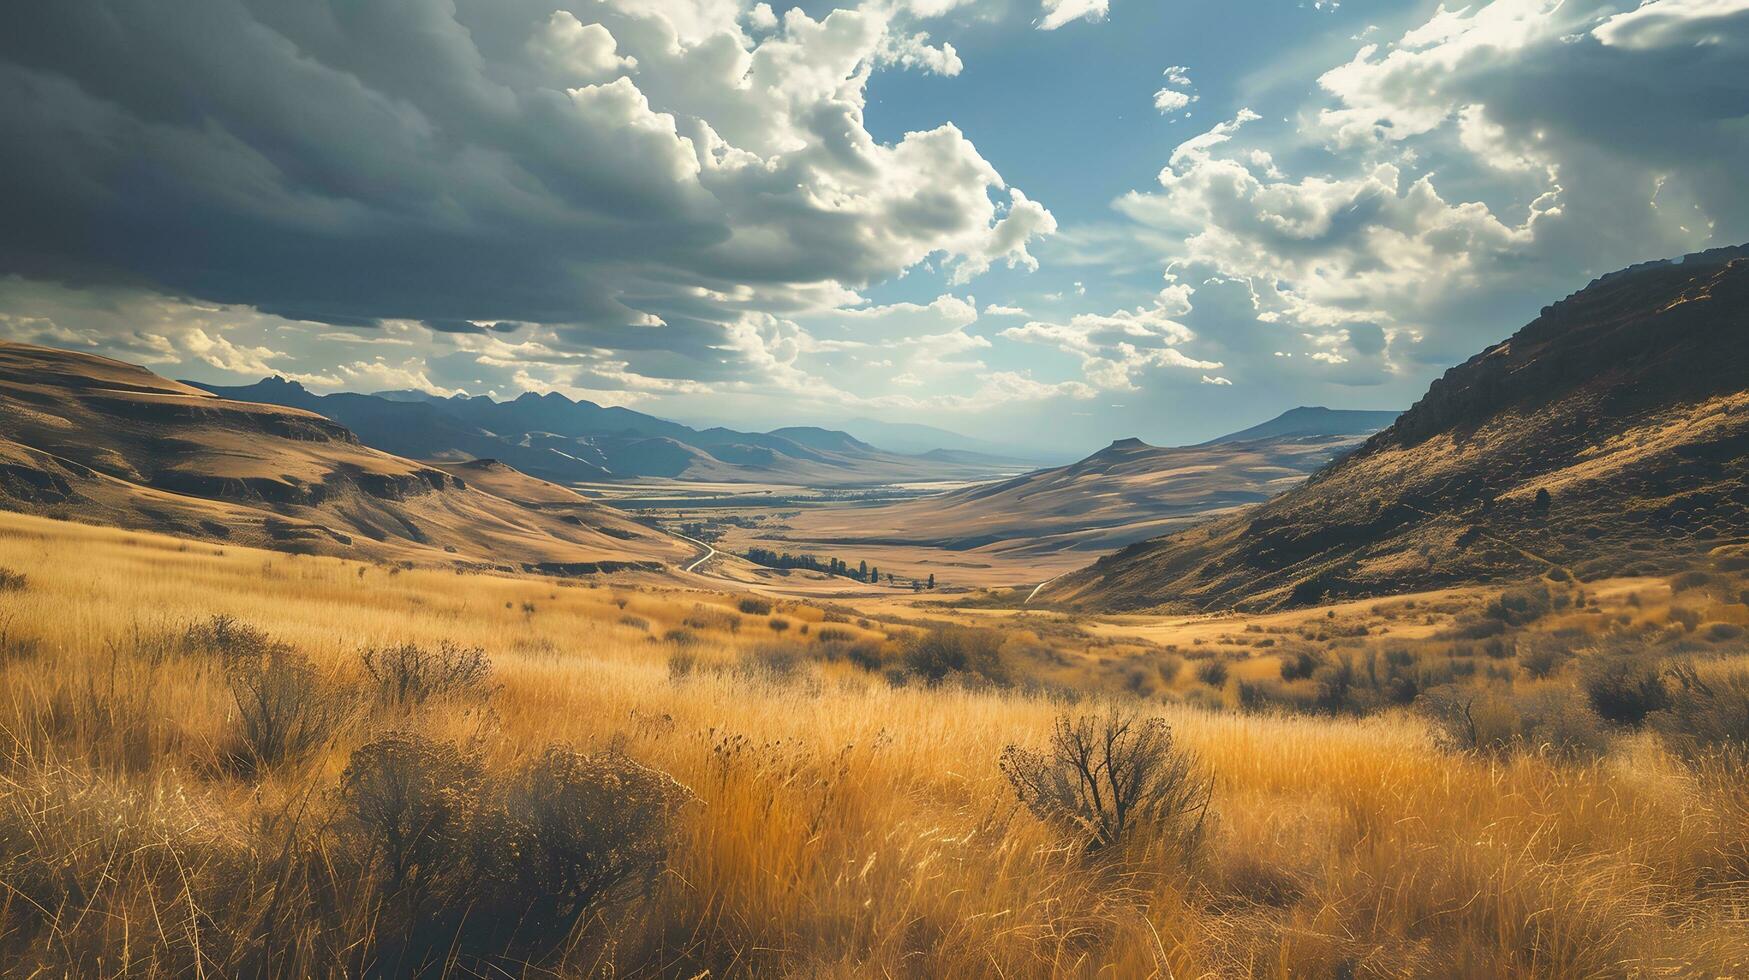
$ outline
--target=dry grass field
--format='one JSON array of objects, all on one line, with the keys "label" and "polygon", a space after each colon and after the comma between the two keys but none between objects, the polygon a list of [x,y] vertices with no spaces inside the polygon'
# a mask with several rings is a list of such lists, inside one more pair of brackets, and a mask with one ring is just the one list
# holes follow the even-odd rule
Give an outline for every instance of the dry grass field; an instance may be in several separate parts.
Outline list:
[{"label": "dry grass field", "polygon": [[[868,670],[914,631],[830,608],[606,581],[590,587],[542,579],[395,568],[0,515],[0,959],[9,975],[109,977],[279,975],[1086,977],[1321,976],[1724,976],[1749,974],[1749,776],[1737,755],[1706,750],[1708,725],[1667,706],[1668,724],[1593,726],[1582,752],[1564,737],[1510,739],[1463,750],[1421,710],[1297,711],[1289,697],[1241,711],[1239,676],[1187,698],[1182,681],[1113,704],[1169,724],[1173,756],[1213,783],[1199,837],[1154,824],[1100,849],[1021,805],[1000,764],[1006,747],[1044,748],[1057,718],[1109,710],[1017,676],[1005,685]],[[1662,585],[1557,614],[1682,650],[1719,691],[1743,669],[1731,594],[1682,601]],[[1493,663],[1502,690],[1569,690],[1591,653],[1531,680],[1522,649]],[[453,669],[394,673],[409,644]],[[1489,660],[1445,647],[1416,656]],[[1267,646],[1251,661],[1287,675]]]}]

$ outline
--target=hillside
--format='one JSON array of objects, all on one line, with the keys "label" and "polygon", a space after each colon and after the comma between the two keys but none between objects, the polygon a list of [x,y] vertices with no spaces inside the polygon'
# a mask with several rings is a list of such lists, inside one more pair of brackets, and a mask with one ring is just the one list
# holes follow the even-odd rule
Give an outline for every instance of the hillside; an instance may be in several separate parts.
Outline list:
[{"label": "hillside", "polygon": [[695,549],[566,490],[495,463],[438,468],[369,449],[346,427],[304,410],[228,400],[114,360],[46,348],[0,343],[0,508],[246,545],[354,557],[566,572],[668,565],[690,558]]},{"label": "hillside", "polygon": [[1288,411],[1264,423],[1211,440],[1207,445],[1311,435],[1329,436],[1350,435],[1368,435],[1388,427],[1400,414],[1394,411],[1372,411],[1338,410],[1321,407],[1300,407]]},{"label": "hillside", "polygon": [[[977,564],[1007,567],[1006,581],[1035,582],[1051,573],[1068,570],[1091,553],[1113,550],[1228,510],[1263,501],[1285,490],[1360,441],[1359,435],[1304,434],[1239,442],[1220,440],[1203,446],[1163,448],[1126,438],[1078,462],[930,497],[873,506],[838,506],[804,511],[750,530],[731,530],[724,540],[736,551],[755,545],[788,552],[880,554],[883,569],[929,571],[929,564],[954,566],[954,581],[966,581],[966,569]],[[924,556],[929,549],[940,553],[932,560]]]},{"label": "hillside", "polygon": [[635,411],[575,400],[558,393],[527,393],[504,403],[485,396],[442,397],[412,392],[314,394],[296,382],[270,377],[251,385],[230,387],[200,384],[196,387],[234,400],[299,408],[331,418],[353,430],[366,445],[404,457],[432,460],[498,459],[528,473],[561,483],[647,478],[843,487],[890,483],[986,479],[1018,468],[1004,462],[910,456],[879,449],[843,432],[812,427],[789,427],[769,433],[744,432],[722,427],[698,429]]},{"label": "hillside", "polygon": [[1047,599],[1104,608],[1261,608],[1489,581],[1548,571],[1585,578],[1678,570],[1711,550],[1744,545],[1749,520],[1749,246],[1645,264],[1603,277],[1551,307],[1513,336],[1447,372],[1411,410],[1352,454],[1287,494],[1253,510],[1124,550],[1052,585]]}]

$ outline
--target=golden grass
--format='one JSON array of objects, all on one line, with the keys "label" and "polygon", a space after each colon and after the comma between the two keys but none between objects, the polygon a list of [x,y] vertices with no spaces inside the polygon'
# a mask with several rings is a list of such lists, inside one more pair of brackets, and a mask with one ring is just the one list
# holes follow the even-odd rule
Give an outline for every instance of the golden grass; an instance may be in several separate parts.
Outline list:
[{"label": "golden grass", "polygon": [[[1685,770],[1647,736],[1625,737],[1604,761],[1575,766],[1527,755],[1496,762],[1441,753],[1420,721],[1404,712],[1353,720],[1224,714],[1185,707],[1156,708],[1216,774],[1214,836],[1200,866],[1101,868],[1067,850],[1015,803],[995,761],[1007,742],[1040,743],[1061,704],[1001,692],[892,686],[843,664],[815,663],[790,682],[706,670],[673,679],[661,635],[706,604],[730,611],[729,597],[370,567],[0,515],[0,565],[26,574],[26,588],[0,596],[0,948],[10,973],[94,976],[334,974],[366,964],[379,895],[348,867],[327,827],[333,788],[350,752],[377,730],[407,727],[484,746],[490,768],[508,767],[554,741],[599,748],[616,739],[635,760],[667,770],[697,793],[661,887],[647,900],[609,912],[533,973],[691,976],[1493,976],[1740,975],[1749,970],[1749,798],[1742,773]],[[298,647],[339,684],[357,684],[361,648],[401,642],[481,644],[493,656],[497,690],[488,703],[435,703],[414,714],[362,710],[320,755],[252,782],[222,765],[233,709],[214,665],[154,650],[161,638],[218,612],[234,616]],[[764,617],[742,616],[740,631],[707,633],[698,655],[725,663],[773,637]],[[805,608],[782,613],[797,624],[819,617]]]}]

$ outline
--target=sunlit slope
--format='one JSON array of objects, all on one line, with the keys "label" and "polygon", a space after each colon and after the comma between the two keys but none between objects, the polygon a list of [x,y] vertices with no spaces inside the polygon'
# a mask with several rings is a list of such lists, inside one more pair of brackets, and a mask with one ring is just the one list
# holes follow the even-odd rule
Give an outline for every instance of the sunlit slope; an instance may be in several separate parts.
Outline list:
[{"label": "sunlit slope", "polygon": [[[629,564],[652,566],[677,563],[694,549],[555,486],[509,471],[447,471],[366,448],[343,426],[303,410],[231,401],[107,358],[31,346],[0,343],[0,507],[85,521],[275,548],[372,558],[584,571]],[[565,507],[549,506],[568,494]]]},{"label": "sunlit slope", "polygon": [[1274,606],[1494,580],[1555,567],[1583,578],[1671,570],[1749,534],[1749,266],[1744,248],[1635,267],[1603,278],[1551,307],[1517,334],[1446,373],[1407,414],[1329,470],[1262,507],[1130,548],[1052,585],[1049,599],[1107,608]]},{"label": "sunlit slope", "polygon": [[[968,578],[963,562],[1010,570],[1013,582],[1033,582],[1070,569],[1091,554],[1113,550],[1279,494],[1360,441],[1358,436],[1307,435],[1176,448],[1153,447],[1134,439],[1122,440],[1076,463],[927,498],[877,506],[827,508],[800,512],[759,528],[731,531],[725,540],[735,549],[756,545],[795,552],[848,553],[878,549],[884,564],[911,574],[937,567],[956,582]],[[927,562],[925,551],[944,553]]]}]

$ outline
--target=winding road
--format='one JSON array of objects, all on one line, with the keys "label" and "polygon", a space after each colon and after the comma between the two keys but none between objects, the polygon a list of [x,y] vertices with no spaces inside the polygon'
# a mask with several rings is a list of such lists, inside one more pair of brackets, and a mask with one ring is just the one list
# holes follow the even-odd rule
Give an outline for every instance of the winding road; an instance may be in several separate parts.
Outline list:
[{"label": "winding road", "polygon": [[1070,573],[1068,572],[1063,572],[1038,584],[1023,602],[1023,605],[1028,604],[1049,584]]},{"label": "winding road", "polygon": [[688,573],[696,572],[698,568],[719,554],[713,546],[704,542],[676,532],[669,532],[675,536],[703,549],[705,553],[689,565],[685,566],[683,570]]}]

